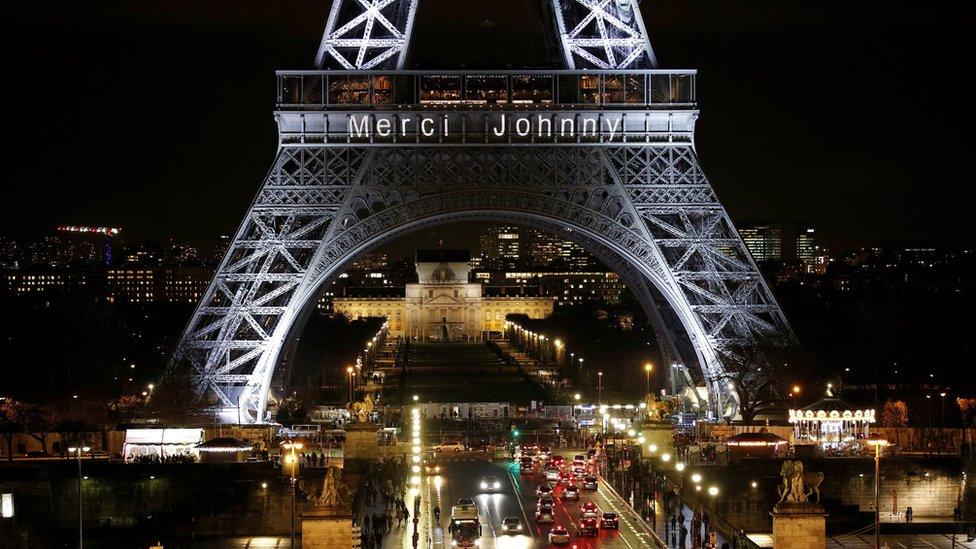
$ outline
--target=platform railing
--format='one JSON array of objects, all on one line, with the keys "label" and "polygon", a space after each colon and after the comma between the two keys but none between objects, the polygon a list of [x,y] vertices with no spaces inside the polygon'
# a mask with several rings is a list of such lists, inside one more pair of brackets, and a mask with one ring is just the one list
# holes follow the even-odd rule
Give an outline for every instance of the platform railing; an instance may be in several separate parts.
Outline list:
[{"label": "platform railing", "polygon": [[432,108],[437,110],[468,109],[493,110],[554,108],[673,109],[694,107],[697,101],[696,70],[544,71],[511,71],[277,71],[277,106],[279,110],[343,110],[356,109],[394,110],[409,107]]}]

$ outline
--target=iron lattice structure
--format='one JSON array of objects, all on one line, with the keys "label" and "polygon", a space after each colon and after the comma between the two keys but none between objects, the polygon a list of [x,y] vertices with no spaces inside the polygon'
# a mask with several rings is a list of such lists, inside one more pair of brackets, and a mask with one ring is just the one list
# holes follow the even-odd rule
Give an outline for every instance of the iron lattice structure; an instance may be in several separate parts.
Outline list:
[{"label": "iron lattice structure", "polygon": [[[274,163],[176,349],[170,373],[186,373],[229,422],[263,422],[273,374],[312,308],[325,282],[363,252],[422,227],[463,220],[527,224],[578,242],[621,274],[648,314],[667,362],[686,365],[708,389],[708,405],[715,417],[737,414],[737,398],[731,382],[733,369],[743,367],[741,348],[762,341],[788,346],[794,341],[788,323],[699,165],[694,146],[695,71],[625,70],[603,71],[322,71],[279,71],[278,104],[279,149]],[[406,25],[416,7],[415,0],[397,2],[354,0],[333,8],[327,39],[347,3],[393,10]],[[361,42],[354,66],[363,67],[369,58]],[[586,0],[580,6],[607,6],[607,2]]]}]

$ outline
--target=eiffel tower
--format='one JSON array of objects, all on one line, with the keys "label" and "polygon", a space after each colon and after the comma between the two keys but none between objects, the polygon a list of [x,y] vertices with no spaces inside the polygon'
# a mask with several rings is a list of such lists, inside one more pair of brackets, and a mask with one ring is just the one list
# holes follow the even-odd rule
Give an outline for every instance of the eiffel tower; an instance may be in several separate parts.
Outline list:
[{"label": "eiffel tower", "polygon": [[699,164],[693,143],[697,108],[696,70],[660,70],[635,0],[547,0],[543,3],[562,52],[563,70],[408,70],[406,61],[419,0],[334,0],[313,70],[277,71],[278,154],[174,352],[169,374],[186,376],[227,422],[264,422],[273,373],[288,348],[293,345],[325,282],[362,253],[414,230],[459,221],[524,224],[576,241],[619,273],[642,305],[654,329],[675,388],[688,383],[707,387],[707,407],[713,418],[736,416],[739,401],[731,380],[736,368],[757,368],[743,361],[742,349],[759,343],[792,346],[795,336]]}]

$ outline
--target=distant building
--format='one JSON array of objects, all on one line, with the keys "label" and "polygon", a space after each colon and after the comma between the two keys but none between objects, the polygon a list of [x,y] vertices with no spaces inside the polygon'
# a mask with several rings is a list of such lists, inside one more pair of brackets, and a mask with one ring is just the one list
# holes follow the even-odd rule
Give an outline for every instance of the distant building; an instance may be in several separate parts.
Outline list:
[{"label": "distant building", "polygon": [[803,263],[805,274],[810,274],[821,275],[825,274],[829,261],[826,249],[821,247],[817,240],[815,228],[811,225],[800,225],[797,230],[795,240],[795,249],[796,259]]},{"label": "distant building", "polygon": [[89,274],[82,272],[59,270],[13,270],[0,273],[0,280],[3,284],[7,295],[14,296],[38,295],[53,291],[65,291],[79,289],[89,284]]},{"label": "distant building", "polygon": [[627,288],[617,273],[610,271],[541,271],[521,271],[499,272],[479,271],[474,273],[475,279],[481,281],[484,286],[484,294],[491,296],[534,296],[552,298],[556,307],[595,303],[618,304]]},{"label": "distant building", "polygon": [[739,230],[740,235],[753,258],[758,262],[783,259],[783,230],[780,224],[754,224],[741,226]]},{"label": "distant building", "polygon": [[204,294],[214,274],[213,269],[204,267],[163,266],[165,267],[123,267],[107,269],[105,276],[105,285],[108,295],[115,299],[135,303],[178,303],[197,304]]},{"label": "distant building", "polygon": [[416,255],[415,266],[418,282],[405,284],[405,297],[332,297],[334,310],[348,315],[353,318],[384,317],[388,319],[391,334],[421,340],[456,341],[481,339],[486,332],[502,332],[506,315],[516,313],[527,315],[531,318],[543,318],[553,311],[553,299],[544,297],[483,297],[481,283],[469,283],[470,265],[470,252],[458,250],[419,250]]},{"label": "distant building", "polygon": [[489,227],[479,238],[480,252],[472,263],[473,268],[481,270],[511,271],[543,266],[550,268],[581,269],[593,269],[601,264],[581,246],[572,241],[538,229],[507,225]]}]

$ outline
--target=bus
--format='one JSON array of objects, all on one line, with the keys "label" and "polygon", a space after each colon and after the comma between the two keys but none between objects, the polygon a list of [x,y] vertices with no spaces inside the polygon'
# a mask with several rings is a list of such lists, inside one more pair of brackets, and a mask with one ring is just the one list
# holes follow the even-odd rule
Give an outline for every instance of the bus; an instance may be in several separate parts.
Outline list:
[{"label": "bus", "polygon": [[452,541],[452,547],[464,547],[468,548],[480,546],[481,528],[477,507],[473,505],[459,505],[452,508],[451,515],[451,522],[449,528]]}]

